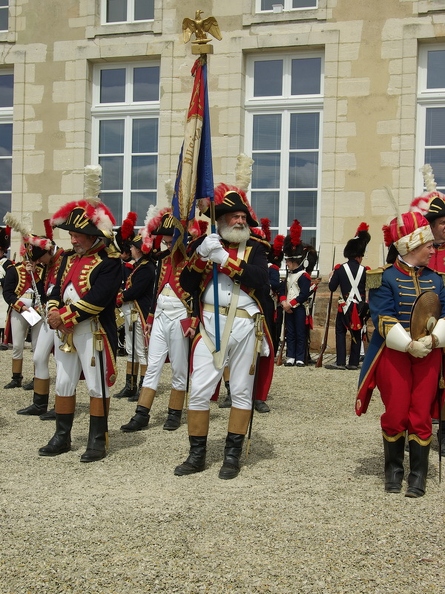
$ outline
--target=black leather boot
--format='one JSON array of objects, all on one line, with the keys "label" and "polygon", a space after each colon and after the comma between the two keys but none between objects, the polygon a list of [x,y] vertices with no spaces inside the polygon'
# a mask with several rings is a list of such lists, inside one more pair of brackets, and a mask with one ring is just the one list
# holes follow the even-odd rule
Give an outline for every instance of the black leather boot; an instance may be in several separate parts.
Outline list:
[{"label": "black leather boot", "polygon": [[128,401],[133,402],[137,402],[139,399],[140,392],[141,390],[144,377],[141,376],[139,382],[139,384],[136,389],[134,395],[128,398]]},{"label": "black leather boot", "polygon": [[150,417],[149,412],[150,409],[140,405],[139,404],[136,408],[135,414],[127,424],[121,426],[120,430],[124,432],[131,432],[138,431],[148,426],[149,421]]},{"label": "black leather boot", "polygon": [[28,391],[34,390],[34,379],[29,382],[25,384],[22,386],[23,390]]},{"label": "black leather boot", "polygon": [[13,373],[12,375],[12,379],[9,383],[4,386],[4,389],[10,389],[17,388],[21,387],[22,383],[23,376],[19,373]]},{"label": "black leather boot", "polygon": [[168,415],[163,427],[164,430],[173,431],[180,427],[182,414],[182,410],[175,410],[168,407]]},{"label": "black leather boot", "polygon": [[189,436],[190,449],[188,458],[180,465],[175,468],[174,473],[177,476],[182,476],[202,472],[205,468],[207,436]]},{"label": "black leather boot", "polygon": [[55,420],[56,418],[56,416],[55,409],[53,408],[43,414],[39,417],[41,421],[50,420]]},{"label": "black leather boot", "polygon": [[46,413],[48,405],[49,394],[41,395],[43,394],[38,394],[34,392],[33,399],[33,403],[29,406],[25,408],[18,410],[16,414],[25,415],[39,416]]},{"label": "black leather boot", "polygon": [[228,432],[226,439],[226,443],[224,453],[224,461],[219,473],[219,478],[226,480],[235,478],[239,474],[240,468],[239,460],[241,456],[245,435],[236,434]]},{"label": "black leather boot", "polygon": [[124,387],[121,391],[114,395],[115,398],[128,398],[132,397],[136,394],[137,390],[137,376],[133,376],[130,374],[126,374],[126,382]]},{"label": "black leather boot", "polygon": [[232,404],[231,396],[230,387],[229,381],[225,381],[225,386],[227,393],[227,394],[224,400],[219,404],[219,408],[231,408]]},{"label": "black leather boot", "polygon": [[387,436],[384,432],[383,436],[385,465],[385,491],[389,493],[400,493],[402,486],[402,482],[404,474],[404,469],[403,465],[405,446],[405,431],[393,437]]},{"label": "black leather boot", "polygon": [[40,456],[55,456],[67,452],[71,449],[71,430],[74,417],[74,412],[69,414],[56,414],[56,432],[46,446],[40,448],[38,452]]},{"label": "black leather boot", "polygon": [[428,470],[428,463],[430,444],[422,445],[415,439],[409,439],[410,461],[410,472],[408,478],[408,488],[405,494],[406,497],[415,498],[425,495],[426,481]]},{"label": "black leather boot", "polygon": [[107,419],[103,416],[99,417],[90,415],[89,436],[86,451],[81,455],[80,462],[94,462],[103,459],[106,455],[106,441]]}]

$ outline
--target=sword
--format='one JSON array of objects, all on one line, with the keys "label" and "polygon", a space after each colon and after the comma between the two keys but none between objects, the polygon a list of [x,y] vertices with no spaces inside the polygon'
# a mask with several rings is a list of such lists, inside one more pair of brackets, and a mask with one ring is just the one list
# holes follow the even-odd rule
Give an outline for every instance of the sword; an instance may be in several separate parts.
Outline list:
[{"label": "sword", "polygon": [[255,314],[255,344],[252,363],[249,371],[249,375],[255,375],[252,391],[252,403],[251,414],[249,423],[248,436],[246,447],[246,461],[249,454],[250,448],[254,411],[255,394],[258,381],[258,372],[262,341],[264,336],[263,324],[264,324],[264,314]]}]

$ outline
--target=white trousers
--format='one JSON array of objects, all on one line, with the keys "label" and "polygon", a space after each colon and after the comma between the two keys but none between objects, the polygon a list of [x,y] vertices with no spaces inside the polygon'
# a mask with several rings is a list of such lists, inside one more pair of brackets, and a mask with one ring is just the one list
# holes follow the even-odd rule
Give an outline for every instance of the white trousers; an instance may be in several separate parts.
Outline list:
[{"label": "white trousers", "polygon": [[49,359],[54,346],[54,341],[55,331],[47,324],[42,324],[38,337],[36,347],[33,354],[34,370],[34,376],[41,379],[49,379],[50,376],[49,371]]},{"label": "white trousers", "polygon": [[[93,353],[93,337],[90,320],[85,320],[76,326],[73,335],[73,342],[77,352],[69,353],[60,350],[59,347],[62,343],[56,332],[55,339],[55,356],[57,364],[57,370],[55,391],[57,396],[73,396],[82,372],[83,372],[89,393],[90,397],[102,398],[102,389],[101,370],[99,354],[95,349]],[[107,383],[105,379],[106,375],[106,358],[104,350],[103,353],[105,396],[109,399],[109,393]],[[93,355],[95,360],[95,366],[91,365]]]},{"label": "white trousers", "polygon": [[[134,362],[143,365],[147,365],[147,350],[145,346],[141,321],[138,312],[137,319],[134,325],[135,330],[134,343],[135,347]],[[133,302],[129,303],[122,304],[122,311],[125,317],[125,347],[127,355],[127,361],[131,363],[133,351],[133,324],[131,321],[131,311],[133,307]]]},{"label": "white trousers", "polygon": [[[148,365],[142,386],[156,390],[158,386],[162,370],[168,354],[172,370],[172,388],[181,391],[186,389],[187,381],[188,358],[189,348],[189,339],[184,337],[179,317],[172,319],[164,313],[162,313],[154,318],[149,344],[148,353]],[[184,317],[186,317],[186,312],[184,307]]]},{"label": "white trousers", "polygon": [[[12,359],[23,359],[24,344],[30,327],[29,323],[25,319],[22,315],[14,310],[12,310],[10,320],[13,346]],[[33,350],[35,350],[39,333],[43,324],[43,320],[31,327],[31,342]]]},{"label": "white trousers", "polygon": [[[217,368],[214,363],[213,357],[201,337],[193,351],[193,371],[191,377],[191,384],[189,400],[189,410],[208,410],[210,406],[210,400],[215,391],[217,385],[222,377],[225,365],[230,368],[230,389],[233,406],[240,409],[251,410],[252,406],[252,392],[254,380],[254,374],[250,375],[249,373],[253,360],[253,353],[255,345],[254,319],[235,318],[226,351],[225,362],[221,369]],[[205,327],[210,338],[214,343],[213,314],[205,314],[206,323]],[[224,328],[226,317],[220,315],[220,328],[222,336]]]}]

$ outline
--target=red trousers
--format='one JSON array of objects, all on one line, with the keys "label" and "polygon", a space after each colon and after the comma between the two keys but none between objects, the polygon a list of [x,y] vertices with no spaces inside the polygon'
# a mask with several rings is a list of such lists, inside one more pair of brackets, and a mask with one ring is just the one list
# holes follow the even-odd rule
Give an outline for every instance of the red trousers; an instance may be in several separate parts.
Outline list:
[{"label": "red trousers", "polygon": [[423,358],[416,358],[409,354],[393,350],[388,348],[384,348],[377,366],[376,375],[376,381],[385,409],[381,417],[381,428],[387,435],[392,436],[406,430],[411,434],[416,434],[421,440],[428,440],[432,433],[431,413],[437,394],[441,363],[442,349],[434,349],[430,354]]}]

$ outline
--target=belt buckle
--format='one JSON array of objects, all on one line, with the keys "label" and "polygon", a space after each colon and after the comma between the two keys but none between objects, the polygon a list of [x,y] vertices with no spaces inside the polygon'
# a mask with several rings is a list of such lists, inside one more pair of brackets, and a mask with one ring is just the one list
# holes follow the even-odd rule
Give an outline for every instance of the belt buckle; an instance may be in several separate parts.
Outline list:
[{"label": "belt buckle", "polygon": [[220,309],[220,313],[225,316],[227,317],[228,315],[229,307],[227,306],[221,306]]}]

